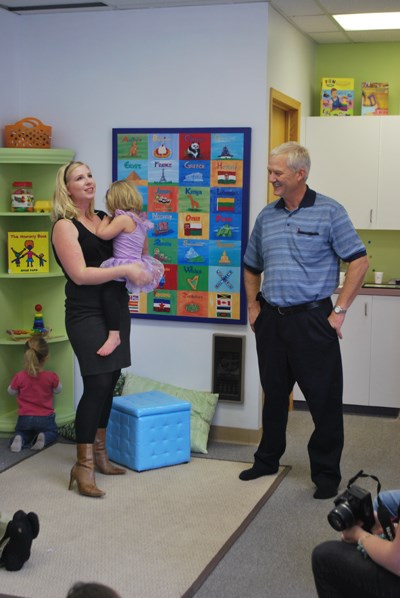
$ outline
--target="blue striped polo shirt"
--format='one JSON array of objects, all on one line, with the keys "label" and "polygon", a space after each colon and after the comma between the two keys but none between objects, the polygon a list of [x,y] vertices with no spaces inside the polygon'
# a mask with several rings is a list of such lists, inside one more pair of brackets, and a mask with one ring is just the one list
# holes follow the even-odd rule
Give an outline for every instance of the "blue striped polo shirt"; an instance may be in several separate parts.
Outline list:
[{"label": "blue striped polo shirt", "polygon": [[366,254],[366,250],[343,206],[333,199],[316,192],[308,188],[297,210],[290,211],[286,208],[283,198],[266,205],[257,218],[244,255],[244,267],[256,274],[264,274],[261,291],[264,298],[272,305],[289,306],[320,300],[331,296],[337,287],[339,277],[340,261],[350,262]]}]

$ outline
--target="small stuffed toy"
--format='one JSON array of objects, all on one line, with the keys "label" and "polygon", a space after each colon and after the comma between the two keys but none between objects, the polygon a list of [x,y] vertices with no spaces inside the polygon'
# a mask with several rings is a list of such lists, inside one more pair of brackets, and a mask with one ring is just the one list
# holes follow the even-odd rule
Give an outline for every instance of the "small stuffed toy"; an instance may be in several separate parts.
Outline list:
[{"label": "small stuffed toy", "polygon": [[37,514],[33,512],[26,514],[24,511],[20,510],[14,514],[12,519],[7,522],[4,517],[4,513],[0,513],[0,533],[6,530],[0,541],[0,567],[4,567],[9,571],[19,571],[30,557],[30,553],[32,542],[39,534],[39,520]]}]

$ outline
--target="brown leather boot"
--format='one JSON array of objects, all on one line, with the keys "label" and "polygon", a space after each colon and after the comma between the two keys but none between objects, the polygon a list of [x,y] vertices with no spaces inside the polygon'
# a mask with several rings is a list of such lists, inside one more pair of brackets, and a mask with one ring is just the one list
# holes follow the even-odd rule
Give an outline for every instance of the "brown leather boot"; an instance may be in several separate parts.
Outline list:
[{"label": "brown leather boot", "polygon": [[86,496],[93,497],[101,497],[105,495],[105,492],[101,491],[96,485],[94,471],[93,444],[77,444],[77,461],[71,470],[70,479],[69,490],[72,489],[74,481],[76,481],[79,493]]},{"label": "brown leather boot", "polygon": [[100,472],[107,475],[118,475],[125,474],[126,470],[120,467],[114,465],[109,461],[106,450],[106,429],[104,428],[97,429],[94,446],[94,458],[96,469]]}]

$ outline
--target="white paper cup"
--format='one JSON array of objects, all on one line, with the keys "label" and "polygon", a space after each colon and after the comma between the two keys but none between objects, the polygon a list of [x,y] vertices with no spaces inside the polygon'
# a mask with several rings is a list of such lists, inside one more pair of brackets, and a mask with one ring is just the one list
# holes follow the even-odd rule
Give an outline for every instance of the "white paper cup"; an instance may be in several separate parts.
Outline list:
[{"label": "white paper cup", "polygon": [[375,270],[374,275],[374,280],[375,284],[382,284],[383,280],[383,272],[376,272]]}]

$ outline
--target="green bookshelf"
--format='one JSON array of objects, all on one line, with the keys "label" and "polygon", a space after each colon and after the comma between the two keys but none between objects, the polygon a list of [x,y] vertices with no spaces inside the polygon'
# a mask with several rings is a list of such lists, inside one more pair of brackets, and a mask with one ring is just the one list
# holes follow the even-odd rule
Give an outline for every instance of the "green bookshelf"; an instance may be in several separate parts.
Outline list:
[{"label": "green bookshelf", "polygon": [[32,187],[35,200],[52,200],[56,174],[59,167],[74,158],[74,151],[69,149],[28,149],[0,148],[0,298],[2,314],[0,332],[0,379],[2,383],[0,390],[0,436],[6,437],[14,431],[17,415],[16,398],[7,394],[7,388],[13,374],[23,367],[23,354],[24,340],[12,340],[6,329],[23,329],[32,327],[36,304],[40,303],[43,308],[44,323],[51,331],[47,339],[50,345],[50,355],[46,367],[57,372],[64,388],[55,398],[56,421],[59,426],[74,420],[74,362],[73,353],[65,331],[64,318],[64,293],[65,279],[50,250],[48,273],[28,274],[9,274],[7,264],[7,233],[11,231],[48,231],[50,240],[51,222],[49,213],[11,212],[11,197],[12,183],[19,180],[32,182]]}]

